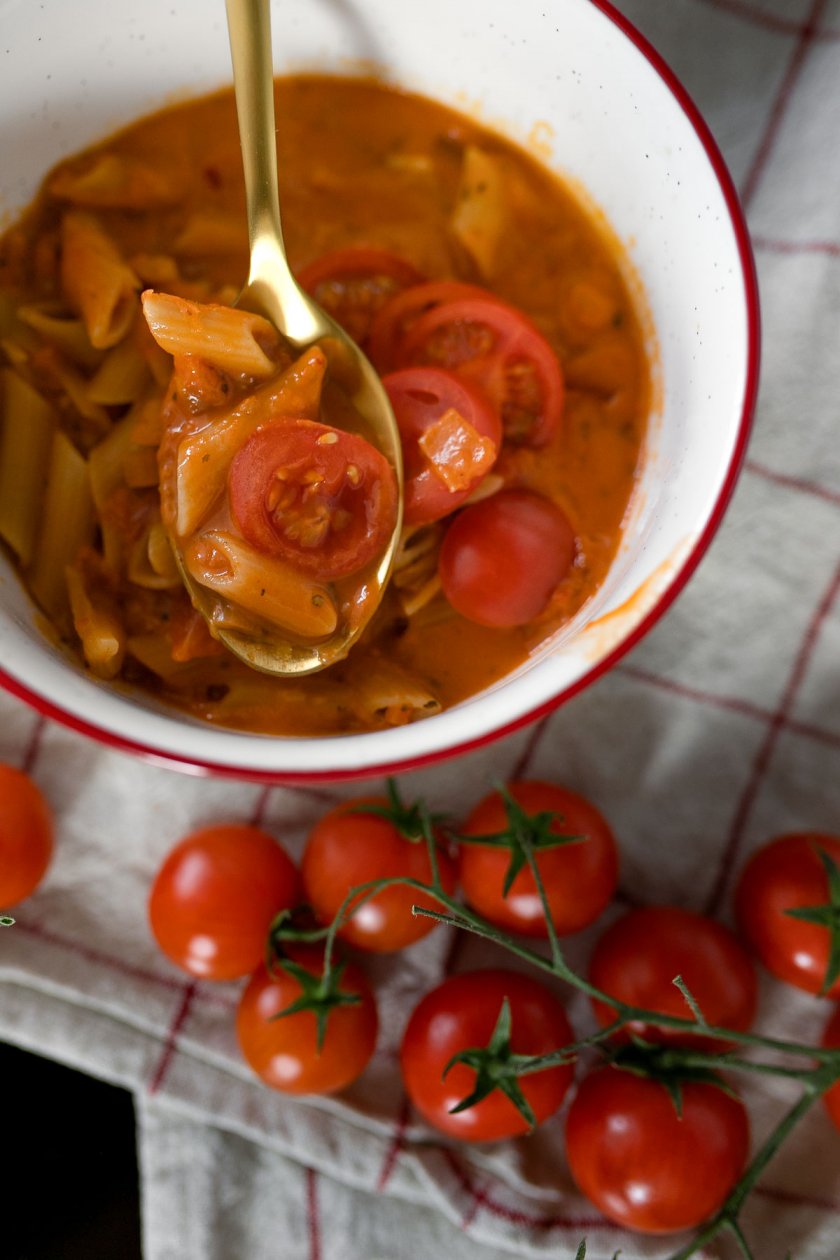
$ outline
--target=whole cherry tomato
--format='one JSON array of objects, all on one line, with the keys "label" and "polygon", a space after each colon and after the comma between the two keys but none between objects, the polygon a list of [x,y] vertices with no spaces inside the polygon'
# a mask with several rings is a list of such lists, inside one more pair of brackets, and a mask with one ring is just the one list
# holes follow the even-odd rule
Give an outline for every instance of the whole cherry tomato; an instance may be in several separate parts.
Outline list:
[{"label": "whole cherry tomato", "polygon": [[[532,936],[545,937],[547,933],[543,908],[532,873],[525,861],[520,837],[524,836],[534,846],[536,861],[557,932],[562,935],[579,931],[595,920],[609,902],[615,890],[618,874],[617,846],[608,823],[590,801],[561,786],[538,781],[517,781],[508,785],[506,796],[494,791],[474,808],[462,830],[462,835],[497,837],[492,845],[467,842],[459,844],[459,878],[467,903],[502,929]],[[506,892],[505,885],[513,862],[518,872]],[[580,837],[552,848],[553,837]]]},{"label": "whole cherry tomato", "polygon": [[[589,965],[589,981],[599,989],[631,1005],[686,1019],[693,1018],[688,1004],[673,982],[678,975],[684,981],[707,1023],[746,1032],[754,1018],[757,1001],[757,982],[753,963],[735,936],[725,926],[697,913],[675,907],[655,906],[631,910],[608,928],[595,947]],[[622,1030],[623,1036],[633,1033],[649,1041],[713,1048],[716,1042],[706,1037],[664,1029],[644,1023],[632,1023]],[[602,1027],[613,1022],[616,1010],[603,1002],[593,1001],[593,1009]]]},{"label": "whole cherry tomato", "polygon": [[[393,795],[389,799],[374,797],[348,801],[322,817],[309,835],[301,867],[306,898],[321,922],[332,923],[351,888],[373,880],[397,876],[411,877],[427,884],[432,875],[426,843],[420,836],[418,818]],[[340,937],[359,948],[377,952],[391,952],[405,947],[427,935],[437,925],[433,919],[412,915],[412,905],[441,909],[435,900],[399,884],[382,890],[360,907],[339,930]],[[437,848],[439,874],[444,888],[451,893],[455,883],[453,863],[443,848]]]},{"label": "whole cherry tomato", "polygon": [[257,429],[237,453],[230,467],[228,482],[231,511],[245,538],[257,548],[325,581],[355,572],[376,556],[395,526],[397,493],[395,474],[383,455],[361,436],[305,419],[285,418],[268,422]]},{"label": "whole cherry tomato", "polygon": [[570,1171],[579,1189],[606,1217],[631,1230],[653,1234],[665,1234],[694,1227],[712,1216],[721,1206],[744,1169],[749,1147],[749,1122],[742,1102],[711,1082],[684,1081],[680,1086],[681,1114],[664,1084],[609,1065],[584,1078],[571,1104],[566,1123],[566,1150]]},{"label": "whole cherry tomato", "polygon": [[566,577],[575,559],[575,534],[563,510],[544,496],[522,489],[505,489],[462,510],[450,525],[443,540],[439,560],[439,573],[444,595],[455,610],[468,619],[489,627],[511,627],[525,624],[544,611],[561,580]]},{"label": "whole cherry tomato", "polygon": [[[362,1073],[375,1049],[378,1025],[375,1000],[363,972],[353,964],[337,966],[325,991],[320,984],[324,953],[319,949],[298,947],[290,951],[290,958],[276,962],[270,974],[263,965],[255,972],[242,994],[235,1019],[241,1052],[251,1068],[270,1087],[289,1094],[329,1094],[345,1088]],[[323,1036],[319,1047],[319,1021]]]},{"label": "whole cherry tomato", "polygon": [[735,894],[735,912],[740,934],[769,971],[786,982],[814,994],[824,993],[831,998],[840,997],[840,928],[836,925],[840,904],[840,873],[828,874],[832,867],[840,869],[840,837],[815,833],[792,833],[778,838],[754,852],[740,874]]},{"label": "whole cherry tomato", "polygon": [[421,367],[405,369],[384,377],[382,382],[393,407],[402,442],[405,472],[405,525],[421,525],[440,519],[460,506],[480,483],[495,461],[501,442],[501,424],[497,412],[477,387],[445,370]]},{"label": "whole cherry tomato", "polygon": [[406,260],[384,249],[365,246],[354,246],[335,250],[322,256],[302,269],[298,275],[299,282],[359,345],[365,342],[375,315],[396,294],[423,281],[424,277]]},{"label": "whole cherry tomato", "polygon": [[11,907],[28,897],[40,883],[49,865],[53,850],[53,823],[51,811],[39,789],[25,773],[11,766],[0,764],[0,907]]},{"label": "whole cherry tomato", "polygon": [[[401,1066],[405,1088],[413,1104],[430,1125],[451,1136],[467,1141],[491,1141],[527,1133],[530,1124],[500,1085],[462,1111],[452,1110],[471,1095],[482,1078],[476,1067],[460,1061],[445,1071],[453,1056],[466,1051],[486,1050],[494,1039],[506,1003],[510,1030],[488,1065],[489,1071],[509,1054],[546,1054],[573,1042],[573,1034],[561,1002],[546,987],[529,976],[502,969],[486,969],[451,977],[423,998],[409,1019],[401,1047]],[[538,1124],[553,1114],[560,1105],[574,1074],[570,1063],[520,1077],[512,1089],[518,1087]]]},{"label": "whole cherry tomato", "polygon": [[253,826],[231,824],[202,828],[186,836],[169,854],[154,880],[149,901],[149,917],[152,931],[161,949],[176,964],[194,976],[215,980],[228,980],[250,974],[265,956],[269,927],[279,911],[292,908],[298,900],[299,880],[296,868],[279,844],[267,833]]},{"label": "whole cherry tomato", "polygon": [[[824,1031],[822,1039],[822,1045],[828,1048],[840,1048],[840,1005],[834,1011]],[[840,1130],[840,1082],[830,1088],[824,1096],[824,1102],[829,1115],[835,1126]]]}]

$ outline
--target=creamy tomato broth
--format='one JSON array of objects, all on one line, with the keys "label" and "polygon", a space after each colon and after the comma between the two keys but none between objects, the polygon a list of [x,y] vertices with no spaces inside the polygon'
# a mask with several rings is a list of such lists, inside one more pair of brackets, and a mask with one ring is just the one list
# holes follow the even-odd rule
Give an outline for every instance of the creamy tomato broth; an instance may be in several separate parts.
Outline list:
[{"label": "creamy tomato broth", "polygon": [[[231,449],[208,518],[275,564],[289,563],[289,539],[310,549],[296,571],[322,586],[342,617],[341,585],[353,580],[354,512],[376,512],[355,502],[360,460],[346,456],[341,489],[313,516],[304,491],[324,473],[310,471],[291,497],[274,490],[260,501],[280,513],[280,543],[248,528],[247,481],[275,430],[294,419],[304,437],[323,441],[332,416],[319,350],[297,362],[259,323],[246,330],[252,358],[238,359],[225,322],[248,267],[244,197],[234,103],[229,91],[163,110],[54,169],[33,206],[0,242],[0,304],[4,426],[0,460],[0,530],[35,598],[65,642],[116,687],[143,690],[208,721],[257,732],[316,735],[386,727],[434,714],[502,678],[578,611],[603,581],[617,548],[637,474],[649,403],[650,375],[641,328],[614,243],[556,178],[519,147],[435,102],[366,81],[299,75],[277,83],[281,201],[289,257],[302,282],[362,343],[386,380],[403,434],[407,473],[406,526],[391,585],[369,628],[346,660],[305,679],[278,679],[254,672],[227,653],[191,607],[172,556],[174,473],[184,435],[211,448],[234,411],[251,408],[248,455]],[[141,309],[141,291],[149,312],[212,313],[229,356],[171,344]],[[324,546],[341,550],[343,569],[317,565]],[[320,613],[294,630],[303,636],[321,633]],[[281,514],[293,499],[294,526]]]}]

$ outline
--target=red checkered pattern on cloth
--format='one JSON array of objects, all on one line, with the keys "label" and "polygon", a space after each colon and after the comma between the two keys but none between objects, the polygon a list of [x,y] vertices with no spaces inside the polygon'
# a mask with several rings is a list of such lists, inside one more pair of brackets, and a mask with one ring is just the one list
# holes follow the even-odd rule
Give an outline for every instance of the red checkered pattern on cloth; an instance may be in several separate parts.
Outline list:
[{"label": "red checkered pattern on cloth", "polygon": [[[765,346],[760,406],[747,466],[723,529],[693,581],[666,619],[623,664],[542,724],[456,763],[406,777],[403,786],[458,814],[511,772],[564,781],[598,800],[622,840],[624,895],[634,902],[679,902],[727,916],[732,877],[750,850],[780,830],[806,827],[840,831],[840,404],[840,0],[624,0],[620,5],[673,65],[711,124],[742,192],[755,240],[764,308]],[[439,1144],[413,1118],[400,1089],[394,1054],[415,994],[448,970],[487,961],[487,950],[439,932],[396,964],[379,960],[373,969],[382,1004],[383,1041],[368,1075],[341,1100],[290,1102],[258,1087],[238,1058],[231,1029],[236,987],[187,983],[154,951],[144,923],[149,877],[176,836],[219,816],[259,819],[296,852],[319,812],[351,789],[267,789],[181,777],[103,750],[37,718],[6,697],[0,699],[0,756],[31,770],[60,814],[58,853],[50,878],[0,943],[0,987],[5,1037],[135,1090],[141,1115],[145,1246],[148,1260],[401,1258],[571,1255],[585,1233],[591,1259],[662,1257],[672,1248],[607,1226],[573,1191],[561,1155],[561,1125],[551,1122],[528,1142],[469,1152]],[[743,1222],[762,1259],[837,1260],[840,1234],[840,1141],[820,1112],[811,1116],[768,1170]],[[766,982],[761,1023],[782,1035],[818,1038],[826,1007]],[[791,1098],[783,1084],[747,1091],[758,1139]],[[571,944],[572,959],[584,962],[593,932]],[[573,1001],[570,1015],[581,1030],[589,1020],[583,1002]]]}]

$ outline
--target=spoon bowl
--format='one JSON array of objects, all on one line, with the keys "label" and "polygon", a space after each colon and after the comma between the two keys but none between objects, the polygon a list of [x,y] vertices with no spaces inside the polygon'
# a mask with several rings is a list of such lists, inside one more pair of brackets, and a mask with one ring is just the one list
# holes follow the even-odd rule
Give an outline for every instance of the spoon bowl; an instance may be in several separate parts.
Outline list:
[{"label": "spoon bowl", "polygon": [[217,625],[213,614],[219,599],[190,574],[177,541],[173,540],[178,566],[193,603],[223,644],[249,666],[267,673],[303,675],[321,670],[346,656],[376,610],[390,573],[402,526],[402,457],[399,433],[391,406],[377,373],[356,343],[297,283],[286,258],[279,210],[269,0],[227,0],[227,13],[245,185],[250,253],[249,274],[236,305],[268,318],[292,351],[301,352],[317,343],[327,357],[331,384],[341,390],[349,406],[340,415],[358,418],[357,431],[383,454],[395,472],[399,494],[395,526],[377,563],[359,576],[367,588],[360,612],[351,619],[338,620],[334,632],[314,644],[283,637],[281,631],[257,636],[244,629]]}]

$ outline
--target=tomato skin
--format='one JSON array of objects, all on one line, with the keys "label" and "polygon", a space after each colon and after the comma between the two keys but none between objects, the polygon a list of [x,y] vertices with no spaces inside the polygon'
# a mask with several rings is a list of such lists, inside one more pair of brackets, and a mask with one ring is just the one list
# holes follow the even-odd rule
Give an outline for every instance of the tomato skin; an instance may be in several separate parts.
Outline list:
[{"label": "tomato skin", "polygon": [[[243,535],[253,546],[325,581],[354,573],[377,556],[393,530],[397,508],[397,488],[394,473],[384,456],[362,437],[309,420],[289,417],[269,422],[255,431],[233,458],[227,482],[232,513]],[[322,478],[317,486],[306,482],[309,476]]]},{"label": "tomato skin", "polygon": [[411,263],[387,250],[365,246],[353,246],[332,251],[315,260],[299,271],[297,280],[358,344],[363,344],[369,333],[372,321],[379,310],[397,293],[423,282],[425,278]]},{"label": "tomato skin", "polygon": [[555,589],[569,571],[575,558],[575,535],[563,511],[551,501],[527,490],[509,489],[466,508],[453,521],[444,537],[439,560],[439,573],[445,597],[461,615],[484,626],[502,628],[525,624],[544,611]]},{"label": "tomato skin", "polygon": [[[600,812],[586,799],[561,786],[538,781],[519,781],[508,784],[509,794],[530,814],[551,810],[563,816],[550,827],[554,834],[587,835],[588,840],[538,852],[536,858],[557,933],[563,936],[580,930],[595,920],[607,906],[615,890],[618,877],[618,851],[612,831]],[[497,926],[523,935],[546,938],[547,934],[544,913],[534,878],[526,866],[517,874],[506,897],[502,890],[511,855],[507,849],[467,843],[459,845],[459,881],[468,904]],[[491,835],[507,829],[507,817],[502,795],[494,791],[474,808],[460,832],[467,835]]]},{"label": "tomato skin", "polygon": [[[752,1025],[757,1005],[757,982],[754,965],[736,937],[725,926],[697,913],[676,907],[657,906],[633,909],[610,926],[595,946],[589,965],[589,980],[597,988],[631,1005],[690,1020],[691,1012],[672,979],[681,975],[708,1023],[744,1032]],[[648,1041],[709,1049],[723,1048],[724,1042],[641,1023],[631,1023],[617,1035],[624,1040],[632,1033]],[[593,999],[592,1008],[601,1027],[614,1022],[615,1008]]]},{"label": "tomato skin", "polygon": [[499,411],[506,440],[539,448],[551,440],[561,423],[565,395],[563,374],[557,356],[545,338],[523,313],[495,298],[462,298],[436,306],[419,317],[406,334],[398,356],[399,366],[426,364],[446,368],[478,383]]},{"label": "tomato skin", "polygon": [[504,303],[492,293],[477,286],[457,281],[433,281],[407,288],[393,297],[374,316],[366,349],[371,361],[381,374],[390,373],[403,363],[402,349],[408,332],[420,317],[448,302],[471,299]]},{"label": "tomato skin", "polygon": [[295,906],[300,896],[298,871],[282,848],[268,833],[249,825],[233,824],[201,828],[187,835],[167,856],[152,885],[148,909],[151,928],[160,948],[174,963],[195,977],[213,980],[230,980],[250,974],[264,958],[270,924],[278,912]]},{"label": "tomato skin", "polygon": [[[827,903],[829,898],[827,877],[817,852],[820,847],[840,865],[840,838],[820,833],[790,833],[777,838],[754,852],[740,874],[735,893],[735,913],[740,934],[765,967],[779,979],[813,994],[820,994],[828,965],[830,936],[827,928],[788,917],[785,911],[793,908],[812,907]],[[825,996],[840,998],[839,978]]]},{"label": "tomato skin", "polygon": [[[360,1004],[335,1007],[328,1015],[323,1046],[318,1051],[316,1015],[311,1011],[302,1011],[280,1018],[274,1018],[302,995],[300,982],[279,967],[271,976],[263,965],[256,971],[243,991],[237,1010],[236,1025],[240,1048],[247,1063],[265,1084],[278,1091],[290,1094],[330,1094],[345,1088],[362,1073],[374,1051],[378,1029],[378,1018],[374,997],[365,976],[355,964],[349,963],[341,977],[341,992],[359,994]],[[318,949],[295,948],[289,955],[314,975],[320,975],[324,954]]]},{"label": "tomato skin", "polygon": [[[301,866],[306,899],[322,922],[331,923],[351,888],[371,880],[402,875],[428,883],[432,874],[425,842],[407,840],[389,820],[377,814],[352,812],[367,805],[388,806],[385,798],[368,797],[346,802],[320,819],[308,839]],[[383,890],[363,906],[337,933],[342,939],[361,949],[379,953],[393,952],[419,941],[437,926],[435,920],[411,915],[412,904],[441,910],[438,902],[397,884]],[[444,888],[451,893],[455,885],[454,864],[444,849],[437,848],[439,874]]]},{"label": "tomato skin", "polygon": [[52,814],[39,788],[25,773],[9,765],[0,764],[0,907],[10,908],[31,895],[44,877],[52,857],[54,832]]},{"label": "tomato skin", "polygon": [[593,1072],[582,1081],[572,1102],[566,1122],[566,1152],[571,1174],[580,1191],[609,1219],[629,1229],[647,1234],[666,1234],[698,1226],[718,1210],[744,1170],[749,1149],[749,1122],[744,1104],[713,1084],[687,1081],[682,1086],[682,1117],[678,1116],[672,1099],[663,1084],[608,1065]]},{"label": "tomato skin", "polygon": [[[821,1042],[825,1048],[840,1048],[840,1007],[835,1007],[834,1011],[825,1028]],[[836,1128],[840,1129],[840,1082],[831,1087],[822,1097],[829,1116]]]},{"label": "tomato skin", "polygon": [[413,368],[392,373],[384,377],[382,382],[393,408],[402,439],[405,471],[405,493],[404,520],[406,525],[427,524],[439,519],[461,506],[480,482],[484,474],[461,490],[450,490],[435,474],[418,446],[418,438],[451,407],[471,424],[480,436],[490,439],[498,451],[501,446],[502,434],[499,416],[478,388],[466,381],[459,380],[453,373],[431,368]]},{"label": "tomato skin", "polygon": [[[492,1035],[505,997],[509,1000],[512,1019],[510,1043],[514,1053],[542,1054],[572,1043],[574,1035],[561,1003],[547,988],[529,976],[503,969],[486,969],[450,977],[422,999],[410,1017],[401,1046],[401,1066],[405,1088],[415,1108],[432,1127],[461,1140],[475,1142],[498,1140],[527,1133],[528,1125],[511,1101],[498,1090],[462,1112],[451,1114],[449,1110],[473,1091],[476,1071],[462,1063],[455,1064],[443,1079],[442,1074],[452,1056],[466,1049],[486,1047]],[[573,1077],[572,1065],[563,1065],[519,1078],[519,1084],[539,1123],[557,1111]]]}]

